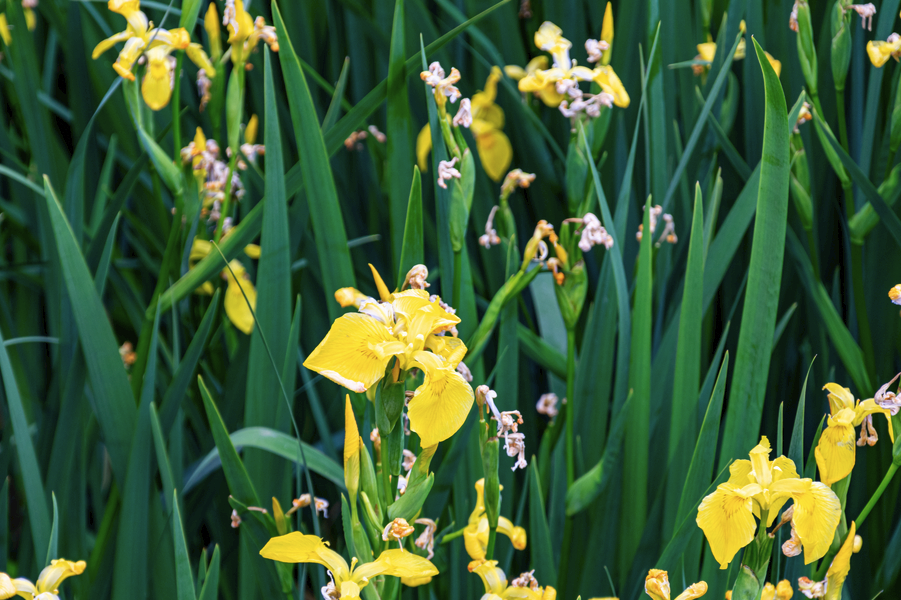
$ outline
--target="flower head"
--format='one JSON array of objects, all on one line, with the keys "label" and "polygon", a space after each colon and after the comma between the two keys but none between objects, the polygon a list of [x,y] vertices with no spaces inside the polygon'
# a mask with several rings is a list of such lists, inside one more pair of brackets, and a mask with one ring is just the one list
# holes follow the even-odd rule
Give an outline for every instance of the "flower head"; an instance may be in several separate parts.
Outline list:
[{"label": "flower head", "polygon": [[353,391],[363,393],[383,378],[389,364],[395,361],[397,370],[406,371],[416,368],[425,372],[424,383],[415,390],[408,406],[411,429],[420,435],[422,447],[429,447],[450,437],[464,422],[473,402],[473,391],[456,369],[466,352],[466,346],[457,337],[443,335],[461,321],[444,307],[438,297],[431,298],[425,289],[410,289],[390,295],[379,277],[381,302],[373,300],[362,302],[357,313],[346,314],[336,320],[325,338],[304,362],[304,366]]},{"label": "flower head", "polygon": [[450,74],[446,76],[444,70],[437,61],[430,64],[428,71],[422,71],[420,75],[422,80],[433,88],[433,94],[438,105],[443,107],[448,98],[451,103],[455,103],[462,95],[458,89],[453,85],[462,79],[460,73],[455,67],[451,69]]},{"label": "flower head", "polygon": [[828,383],[823,389],[829,392],[828,396],[830,411],[826,427],[822,433],[815,451],[815,455],[821,481],[829,485],[846,477],[853,468],[856,460],[855,427],[863,424],[870,434],[864,439],[873,438],[871,445],[876,441],[876,433],[872,426],[871,416],[876,413],[883,413],[889,421],[889,430],[893,440],[891,428],[890,412],[881,406],[873,398],[862,402],[856,401],[849,388],[844,388],[834,383]]},{"label": "flower head", "polygon": [[901,305],[901,284],[897,284],[890,289],[888,293],[890,299],[892,303],[897,305]]},{"label": "flower head", "polygon": [[[478,480],[475,484],[477,495],[476,504],[469,518],[468,523],[463,532],[465,550],[473,560],[485,560],[489,536],[489,525],[484,502],[484,478]],[[500,515],[496,532],[506,535],[517,550],[525,550],[527,543],[527,536],[525,528],[514,526],[510,520]]]},{"label": "flower head", "polygon": [[872,64],[877,68],[882,67],[891,57],[897,61],[901,58],[901,36],[895,32],[889,35],[886,41],[869,41],[867,44],[867,52]]},{"label": "flower head", "polygon": [[730,467],[730,479],[701,501],[696,521],[705,534],[715,558],[724,570],[738,551],[753,540],[756,528],[755,515],[765,521],[760,526],[767,527],[772,524],[784,504],[790,499],[794,501],[792,524],[805,551],[805,564],[809,564],[825,555],[831,543],[834,531],[841,517],[841,505],[835,493],[824,483],[799,478],[793,461],[781,455],[771,462],[768,457],[771,451],[767,437],[762,437],[759,444],[750,451],[750,460],[736,460]]},{"label": "flower head", "polygon": [[[514,580],[514,584],[509,585],[504,571],[497,567],[497,561],[475,560],[469,564],[469,571],[477,574],[482,580],[485,587],[485,594],[482,598],[486,600],[541,600],[556,600],[556,591],[552,586],[540,587],[533,577],[526,579],[522,575]],[[528,587],[515,585],[518,583],[527,583]]]},{"label": "flower head", "polygon": [[360,597],[360,591],[375,577],[381,575],[400,577],[424,577],[437,575],[438,571],[432,563],[425,558],[410,552],[397,549],[383,551],[376,560],[358,565],[355,557],[349,566],[341,555],[330,549],[322,539],[314,535],[305,535],[299,532],[293,532],[270,539],[259,553],[265,558],[288,563],[313,563],[322,565],[328,569],[333,579],[330,585],[335,598],[350,600]]},{"label": "flower head", "polygon": [[52,560],[50,564],[41,571],[35,584],[25,578],[12,579],[7,573],[0,573],[0,598],[11,598],[18,595],[24,598],[31,598],[43,600],[58,600],[58,589],[62,582],[69,577],[82,574],[86,567],[85,561],[70,561],[62,558]]}]

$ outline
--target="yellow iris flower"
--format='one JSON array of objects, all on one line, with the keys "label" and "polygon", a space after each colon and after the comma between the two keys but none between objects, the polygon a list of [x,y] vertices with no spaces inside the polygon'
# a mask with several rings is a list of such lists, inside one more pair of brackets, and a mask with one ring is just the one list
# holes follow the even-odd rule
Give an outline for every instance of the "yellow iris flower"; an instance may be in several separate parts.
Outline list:
[{"label": "yellow iris flower", "polygon": [[826,427],[822,433],[815,451],[815,455],[821,481],[829,486],[850,474],[855,464],[856,454],[855,427],[861,425],[868,416],[877,413],[885,414],[888,421],[890,435],[894,441],[889,411],[880,407],[873,398],[857,403],[849,388],[844,388],[834,383],[829,383],[823,388],[829,391],[830,414]]},{"label": "yellow iris flower", "polygon": [[[671,600],[671,590],[667,572],[659,569],[651,569],[646,577],[645,588],[645,592],[654,600]],[[673,600],[692,600],[704,596],[709,588],[705,581],[701,581],[690,586],[686,589]]]},{"label": "yellow iris flower", "polygon": [[878,68],[882,67],[890,58],[894,58],[897,62],[901,56],[901,36],[894,33],[885,41],[869,41],[867,44],[867,52],[872,64]]},{"label": "yellow iris flower", "polygon": [[[505,117],[503,109],[495,103],[497,92],[497,85],[501,75],[500,69],[495,65],[486,81],[484,90],[473,95],[471,102],[472,123],[470,128],[473,134],[481,163],[486,173],[493,181],[498,182],[503,178],[512,161],[513,150],[510,140],[503,131]],[[427,123],[418,134],[416,144],[417,160],[421,171],[427,171],[427,158],[432,148],[430,127]]]},{"label": "yellow iris flower", "polygon": [[[477,574],[482,580],[485,587],[485,593],[480,600],[556,600],[556,589],[550,586],[540,587],[529,574],[525,574],[509,586],[504,571],[497,567],[498,561],[491,561],[473,561],[469,566],[469,570]],[[535,584],[533,588],[529,583]]]},{"label": "yellow iris flower", "polygon": [[771,449],[768,439],[762,436],[760,443],[750,451],[750,460],[736,460],[730,467],[730,479],[701,501],[696,521],[708,540],[712,554],[725,570],[737,552],[753,541],[756,528],[755,517],[767,520],[761,526],[766,527],[772,524],[784,504],[790,499],[794,500],[793,525],[801,541],[805,554],[805,565],[826,555],[841,516],[841,504],[835,493],[824,483],[799,478],[793,461],[781,455],[771,462],[768,458]]},{"label": "yellow iris flower", "polygon": [[250,54],[261,40],[268,44],[273,52],[278,52],[279,46],[274,26],[267,26],[263,18],[258,16],[255,21],[245,10],[243,0],[235,0],[233,12],[226,11],[224,16],[229,34],[228,42],[232,48],[232,61],[236,64],[244,63]]},{"label": "yellow iris flower", "polygon": [[259,553],[265,558],[288,563],[315,563],[326,567],[332,575],[333,581],[327,588],[333,588],[333,597],[345,600],[359,598],[361,589],[367,585],[372,578],[381,575],[409,578],[432,576],[439,574],[437,568],[427,559],[411,552],[395,549],[383,551],[376,560],[358,566],[356,557],[352,560],[350,567],[340,554],[328,548],[326,543],[317,536],[294,532],[288,534],[272,538]]},{"label": "yellow iris flower", "polygon": [[[473,560],[485,560],[489,536],[489,525],[484,502],[484,478],[475,482],[475,488],[477,492],[477,503],[469,518],[468,524],[465,528],[463,533],[465,549]],[[514,526],[510,520],[500,515],[498,523],[497,531],[509,537],[514,547],[518,550],[525,550],[527,543],[527,536],[525,528]]]},{"label": "yellow iris flower", "polygon": [[[790,600],[793,596],[793,590],[788,580],[782,580],[775,586],[771,583],[767,582],[763,589],[759,600]],[[732,590],[725,592],[725,600],[732,600]]]},{"label": "yellow iris flower", "polygon": [[188,57],[211,77],[215,76],[215,69],[201,46],[196,43],[191,43],[189,33],[183,28],[169,30],[158,28],[151,29],[152,24],[141,10],[139,0],[109,0],[108,5],[109,10],[125,17],[127,21],[126,29],[100,42],[93,50],[92,58],[96,59],[119,42],[126,42],[113,67],[120,76],[131,81],[136,79],[131,69],[143,52],[147,60],[147,65],[141,87],[144,100],[151,109],[160,110],[168,104],[171,96],[173,69],[169,55],[174,50],[186,50]]},{"label": "yellow iris flower", "polygon": [[467,350],[462,341],[455,337],[440,335],[461,321],[441,307],[438,299],[430,300],[428,292],[417,288],[390,295],[381,283],[383,303],[370,299],[359,306],[360,312],[345,314],[334,322],[328,334],[304,362],[304,366],[355,392],[363,393],[383,378],[390,362],[396,357],[398,368],[405,371],[419,367],[425,374],[424,383],[416,389],[408,407],[409,426],[420,436],[422,447],[429,447],[449,438],[461,427],[474,401],[472,388],[456,370]]},{"label": "yellow iris flower", "polygon": [[48,600],[52,598],[58,598],[58,589],[61,583],[69,577],[82,574],[86,567],[85,561],[71,561],[60,558],[51,561],[51,564],[42,570],[35,585],[26,578],[11,579],[7,573],[0,573],[0,600],[4,600],[18,595],[26,599],[37,598]]},{"label": "yellow iris flower", "polygon": [[[228,283],[225,295],[224,307],[227,317],[239,330],[248,335],[252,332],[254,324],[253,314],[251,308],[255,310],[257,293],[242,264],[237,260],[232,260],[229,264],[234,275],[227,269],[223,270],[223,275],[227,277]],[[189,268],[208,255],[213,251],[212,243],[195,237],[189,257]],[[259,258],[260,248],[254,244],[249,244],[244,248],[245,254],[252,258]],[[212,294],[214,287],[212,282],[207,281],[195,292],[203,294]]]},{"label": "yellow iris flower", "polygon": [[562,29],[547,20],[541,25],[534,38],[535,44],[539,49],[549,52],[553,60],[553,66],[549,69],[537,69],[521,78],[518,85],[520,91],[536,93],[547,106],[556,107],[567,97],[558,87],[558,83],[565,80],[592,81],[598,84],[603,91],[613,96],[615,105],[625,108],[629,106],[630,99],[620,80],[611,67],[602,64],[592,69],[574,64],[569,55],[569,51],[572,45],[568,39],[562,37]]}]

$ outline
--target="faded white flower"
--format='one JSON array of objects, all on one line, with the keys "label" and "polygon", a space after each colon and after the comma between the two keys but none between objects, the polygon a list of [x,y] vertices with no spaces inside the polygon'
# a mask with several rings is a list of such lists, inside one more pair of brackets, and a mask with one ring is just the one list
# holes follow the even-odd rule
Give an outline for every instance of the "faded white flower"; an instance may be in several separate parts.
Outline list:
[{"label": "faded white flower", "polygon": [[471,102],[469,98],[462,99],[457,113],[452,120],[452,124],[456,127],[462,126],[468,128],[472,125],[473,119],[471,109]]},{"label": "faded white flower", "polygon": [[454,167],[459,159],[458,157],[454,157],[451,161],[440,161],[438,167],[438,185],[444,189],[447,189],[446,181],[453,178],[460,179],[462,174]]}]

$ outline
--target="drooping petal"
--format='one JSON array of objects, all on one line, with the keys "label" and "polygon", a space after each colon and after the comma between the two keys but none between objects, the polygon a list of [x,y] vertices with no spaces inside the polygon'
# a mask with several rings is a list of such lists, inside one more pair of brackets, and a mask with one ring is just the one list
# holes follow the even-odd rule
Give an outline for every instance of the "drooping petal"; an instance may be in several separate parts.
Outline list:
[{"label": "drooping petal", "polygon": [[229,320],[241,331],[248,335],[252,332],[254,324],[253,313],[251,309],[255,310],[257,293],[253,285],[247,277],[245,270],[239,261],[234,260],[229,263],[232,271],[226,270],[228,285],[225,296],[224,307]]},{"label": "drooping petal", "polygon": [[752,510],[752,495],[744,488],[740,488],[732,484],[726,483],[718,486],[716,491],[704,498],[699,507],[696,522],[704,532],[715,559],[720,563],[721,569],[725,569],[739,550],[747,545],[753,540],[756,524]]},{"label": "drooping petal", "polygon": [[856,533],[856,524],[852,521],[845,541],[833,560],[827,572],[826,600],[841,600],[842,596],[842,588],[845,580],[850,570],[850,559],[853,552],[853,544]]},{"label": "drooping petal", "polygon": [[841,504],[835,493],[826,484],[805,479],[792,479],[778,482],[773,485],[775,493],[782,491],[789,493],[794,500],[793,525],[804,549],[805,565],[823,557],[832,543],[835,531],[841,517]]},{"label": "drooping petal", "polygon": [[860,402],[855,408],[855,417],[853,423],[855,427],[860,425],[865,420],[867,416],[874,414],[884,414],[890,423],[891,414],[889,410],[883,408],[876,403],[874,399],[870,399]]},{"label": "drooping petal", "polygon": [[414,360],[425,372],[424,382],[415,392],[409,403],[408,414],[410,421],[410,428],[420,436],[422,447],[428,447],[450,438],[463,424],[474,402],[474,395],[471,387],[455,369],[442,358],[429,352],[417,352],[414,356]]},{"label": "drooping petal", "polygon": [[597,74],[594,80],[603,90],[613,96],[615,105],[622,108],[627,108],[630,103],[630,98],[621,81],[611,67],[607,66],[599,66],[595,70]]},{"label": "drooping petal", "polygon": [[129,80],[134,81],[135,77],[131,70],[135,61],[136,61],[145,45],[144,40],[139,37],[132,37],[127,40],[116,61],[113,65],[114,70],[122,77]]},{"label": "drooping petal", "polygon": [[381,553],[375,561],[359,565],[352,573],[353,580],[359,582],[382,574],[397,577],[407,577],[411,578],[433,576],[438,575],[439,571],[429,560],[416,554],[398,549],[391,549]]},{"label": "drooping petal", "polygon": [[867,52],[872,64],[878,68],[883,66],[894,53],[898,52],[901,47],[901,41],[891,43],[884,41],[869,41],[867,44]]},{"label": "drooping petal", "polygon": [[202,46],[197,43],[191,43],[187,48],[186,53],[190,60],[196,64],[199,68],[204,69],[208,77],[213,78],[216,74],[216,70]]},{"label": "drooping petal", "polygon": [[503,534],[510,538],[513,547],[518,550],[524,550],[527,545],[527,532],[523,527],[515,526],[513,524],[510,520],[503,516],[499,516],[497,531],[498,532]]},{"label": "drooping petal", "polygon": [[36,586],[31,582],[24,578],[17,578],[12,580],[12,582],[18,594],[24,598],[31,598],[40,593]]},{"label": "drooping petal", "polygon": [[11,578],[5,573],[0,573],[0,600],[5,600],[11,598],[17,594],[17,590]]},{"label": "drooping petal", "polygon": [[334,322],[328,334],[304,362],[305,367],[318,373],[353,391],[362,393],[382,378],[392,356],[402,353],[404,345],[395,339],[385,325],[370,316],[359,313],[351,313],[342,316]]},{"label": "drooping petal", "polygon": [[260,555],[265,558],[287,563],[311,563],[320,564],[330,570],[335,578],[337,586],[342,581],[350,579],[350,570],[344,558],[336,552],[328,548],[327,544],[320,537],[313,535],[308,535],[298,532],[293,532],[286,535],[271,538],[260,551]]},{"label": "drooping petal", "polygon": [[854,413],[852,409],[841,409],[837,414],[829,417],[827,427],[823,430],[815,451],[815,455],[821,481],[829,486],[850,474],[854,466],[856,457],[856,438],[853,425]]},{"label": "drooping petal", "polygon": [[835,383],[828,383],[822,388],[829,392],[827,398],[830,405],[830,411],[833,415],[845,408],[853,409],[855,406],[855,399],[849,388],[843,387]]},{"label": "drooping petal", "polygon": [[50,564],[42,570],[37,581],[36,585],[38,592],[55,592],[63,581],[69,577],[79,575],[83,573],[86,567],[86,561],[71,561],[62,558],[52,560]]},{"label": "drooping petal", "polygon": [[497,560],[483,561],[478,564],[470,563],[469,570],[477,574],[482,580],[485,587],[486,594],[492,594],[499,595],[503,593],[507,586],[507,580],[504,571],[497,567]]},{"label": "drooping petal", "polygon": [[[512,144],[504,132],[492,127],[488,132],[480,134],[474,129],[476,144],[482,166],[487,174],[493,181],[498,182],[502,180],[512,162],[513,152]],[[473,127],[480,121],[474,121]]]}]

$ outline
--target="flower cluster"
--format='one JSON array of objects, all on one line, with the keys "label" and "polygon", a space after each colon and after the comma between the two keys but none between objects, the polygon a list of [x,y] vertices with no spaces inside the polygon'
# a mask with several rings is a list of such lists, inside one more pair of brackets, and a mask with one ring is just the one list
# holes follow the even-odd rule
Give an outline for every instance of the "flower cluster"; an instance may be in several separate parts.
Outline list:
[{"label": "flower cluster", "polygon": [[109,0],[108,9],[125,17],[127,22],[126,29],[100,42],[93,50],[92,58],[96,59],[119,42],[126,42],[112,68],[123,78],[135,82],[133,70],[136,63],[147,63],[140,88],[145,101],[152,110],[160,110],[169,103],[174,83],[175,58],[169,55],[175,50],[184,50],[190,59],[210,77],[215,76],[216,70],[200,44],[190,42],[190,34],[183,28],[168,30],[154,27],[140,8],[140,0]]},{"label": "flower cluster", "polygon": [[[664,241],[671,244],[677,243],[678,239],[675,233],[674,221],[672,215],[663,212],[662,206],[656,205],[651,207],[650,220],[650,233],[652,237],[654,236],[658,221],[662,214],[664,222],[664,229],[655,243],[655,247],[660,247]],[[639,228],[636,234],[636,239],[640,242],[643,236],[643,224],[639,224]]]},{"label": "flower cluster", "polygon": [[[183,165],[191,165],[196,179],[201,187],[202,215],[207,216],[207,223],[217,223],[222,216],[221,210],[228,192],[230,200],[239,201],[244,197],[245,191],[239,172],[246,170],[247,165],[242,159],[235,162],[236,169],[231,170],[228,163],[220,159],[220,147],[216,141],[205,137],[202,131],[198,126],[193,140],[180,151]],[[251,162],[255,162],[257,156],[265,153],[265,147],[254,143],[255,129],[248,124],[245,134],[245,142],[240,149]],[[232,155],[230,149],[226,149],[227,159]],[[230,227],[224,227],[225,232]]]}]

